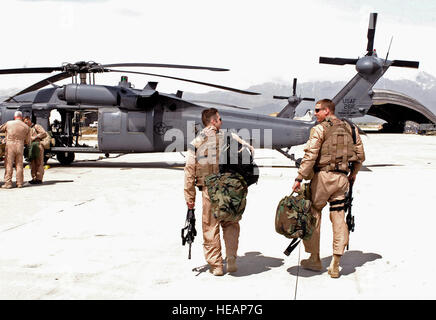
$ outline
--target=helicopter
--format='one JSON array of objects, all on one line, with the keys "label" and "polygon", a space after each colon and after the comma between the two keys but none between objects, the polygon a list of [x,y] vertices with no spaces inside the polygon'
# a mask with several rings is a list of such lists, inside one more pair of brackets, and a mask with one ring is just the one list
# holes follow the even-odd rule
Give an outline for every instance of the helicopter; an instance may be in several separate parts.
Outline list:
[{"label": "helicopter", "polygon": [[[95,74],[102,72],[119,72],[124,74],[133,73],[168,78],[196,83],[243,94],[258,95],[257,93],[199,81],[151,73],[113,69],[117,67],[155,67],[193,69],[216,71],[228,71],[228,69],[207,67],[142,63],[122,63],[102,65],[94,62],[80,61],[76,63],[69,63],[59,67],[47,67],[6,69],[0,70],[0,74],[36,73],[60,71],[60,73],[38,82],[10,97],[0,104],[1,123],[11,120],[15,111],[20,110],[24,114],[33,117],[33,122],[41,125],[50,132],[54,140],[54,144],[47,153],[49,157],[54,155],[61,164],[68,165],[74,161],[76,153],[139,153],[173,151],[184,151],[190,141],[201,128],[201,112],[206,106],[183,99],[183,91],[172,94],[157,91],[157,82],[148,82],[142,90],[133,88],[126,75],[122,75],[118,85],[112,86],[95,84]],[[225,120],[222,129],[237,131],[255,147],[277,149],[302,144],[307,140],[310,128],[314,125],[314,121],[298,121],[283,117],[277,118],[230,109],[238,106],[216,106]],[[80,126],[80,112],[88,112],[94,109],[98,114],[98,148],[79,144]],[[62,120],[50,123],[49,118],[52,110],[58,110]],[[72,83],[57,87],[54,82],[72,77]],[[171,149],[174,142],[174,135],[180,133],[182,137],[178,142],[178,148]],[[50,83],[52,88],[40,89]]]},{"label": "helicopter", "polygon": [[[136,74],[160,77],[204,85],[241,94],[258,95],[259,93],[188,79],[152,73],[114,69],[121,67],[152,67],[205,70],[214,71],[229,71],[228,69],[207,67],[149,63],[129,63],[101,64],[91,61],[80,61],[75,63],[68,63],[58,67],[46,67],[7,69],[0,70],[0,74],[48,73],[56,71],[60,72],[24,89],[0,103],[0,123],[11,120],[16,109],[22,111],[24,116],[28,115],[33,117],[33,122],[41,125],[52,134],[55,142],[47,154],[56,157],[61,164],[69,164],[74,161],[75,153],[138,153],[174,151],[185,151],[188,144],[202,127],[201,112],[206,106],[198,102],[183,99],[183,90],[172,93],[157,92],[157,82],[148,82],[142,90],[133,88],[126,75],[122,75],[119,84],[112,86],[95,84],[95,74],[106,72],[117,72],[125,74]],[[222,129],[235,131],[256,148],[266,148],[275,149],[290,159],[295,161],[294,155],[289,153],[292,146],[304,144],[308,139],[310,130],[316,123],[316,119],[304,120],[293,119],[296,107],[303,100],[315,101],[313,98],[301,98],[296,96],[296,78],[294,80],[292,97],[273,96],[277,99],[288,99],[288,104],[274,117],[250,112],[234,106],[220,104],[216,106],[224,120]],[[333,99],[336,105],[336,115],[347,119],[364,116],[372,104],[372,87],[390,66],[418,68],[419,62],[411,61],[380,59],[373,49],[377,13],[371,13],[369,22],[367,52],[364,57],[355,59],[332,58],[320,57],[319,62],[338,65],[355,64],[357,73]],[[98,112],[98,147],[93,147],[79,144],[80,126],[80,113],[92,110]],[[56,109],[60,114],[61,120],[50,123],[50,112]],[[72,77],[72,83],[58,87],[55,82]],[[52,88],[41,89],[49,84]]]}]

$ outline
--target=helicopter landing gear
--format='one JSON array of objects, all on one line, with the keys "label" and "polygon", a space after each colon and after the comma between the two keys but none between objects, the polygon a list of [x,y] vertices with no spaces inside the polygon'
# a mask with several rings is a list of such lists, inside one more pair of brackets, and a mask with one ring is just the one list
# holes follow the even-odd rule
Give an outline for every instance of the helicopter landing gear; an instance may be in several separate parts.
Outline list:
[{"label": "helicopter landing gear", "polygon": [[57,153],[57,160],[63,165],[68,165],[72,163],[74,161],[75,157],[75,153],[73,152],[61,152]]}]

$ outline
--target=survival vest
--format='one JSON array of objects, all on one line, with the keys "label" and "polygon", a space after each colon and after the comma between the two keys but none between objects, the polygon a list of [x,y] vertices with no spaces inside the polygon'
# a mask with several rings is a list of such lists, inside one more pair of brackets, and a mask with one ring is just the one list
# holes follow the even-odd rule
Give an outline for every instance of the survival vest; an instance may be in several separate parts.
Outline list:
[{"label": "survival vest", "polygon": [[42,145],[44,149],[50,149],[51,145],[53,144],[54,146],[54,138],[53,140],[51,131],[47,131],[47,136],[42,140],[41,141],[41,145]]},{"label": "survival vest", "polygon": [[322,145],[314,167],[315,171],[332,171],[348,173],[349,171],[349,163],[352,162],[359,160],[358,159],[355,149],[355,140],[356,142],[354,127],[350,126],[346,121],[335,118],[328,118],[320,124],[325,128],[325,139]]},{"label": "survival vest", "polygon": [[195,174],[196,178],[195,186],[202,187],[204,184],[204,180],[207,176],[211,174],[215,174],[219,172],[220,136],[221,134],[212,129],[207,130],[203,129],[199,136],[193,141],[195,141],[194,145],[196,157],[195,156],[196,166],[196,170]]}]

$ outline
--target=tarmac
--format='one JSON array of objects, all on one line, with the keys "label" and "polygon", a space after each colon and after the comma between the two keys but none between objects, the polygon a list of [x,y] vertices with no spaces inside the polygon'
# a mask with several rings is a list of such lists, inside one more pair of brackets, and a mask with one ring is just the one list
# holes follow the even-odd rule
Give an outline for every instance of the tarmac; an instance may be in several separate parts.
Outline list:
[{"label": "tarmac", "polygon": [[[259,183],[249,188],[246,210],[241,221],[237,272],[218,277],[209,274],[203,255],[201,229],[201,194],[197,194],[197,236],[192,246],[192,258],[188,260],[188,247],[181,244],[181,229],[185,224],[186,208],[183,196],[184,155],[180,153],[164,153],[112,155],[107,159],[98,154],[76,154],[76,161],[69,166],[62,166],[52,159],[48,163],[50,167],[45,173],[43,185],[25,184],[24,188],[0,189],[2,203],[0,217],[0,299],[14,300],[93,299],[198,300],[224,300],[393,299],[435,299],[436,278],[433,229],[436,223],[434,206],[436,169],[436,137],[402,134],[368,134],[363,140],[367,159],[355,182],[353,209],[356,227],[350,236],[350,246],[342,258],[340,277],[333,280],[326,272],[332,256],[332,233],[328,207],[324,208],[321,230],[321,256],[324,269],[319,272],[303,270],[298,262],[308,256],[301,243],[289,257],[282,253],[291,241],[275,232],[274,221],[277,204],[283,196],[289,195],[297,170],[294,164],[276,151],[256,150],[255,161],[260,167]],[[303,145],[293,148],[297,157],[303,156]],[[25,181],[30,180],[30,170],[25,168]],[[0,176],[5,173],[2,166]]]}]

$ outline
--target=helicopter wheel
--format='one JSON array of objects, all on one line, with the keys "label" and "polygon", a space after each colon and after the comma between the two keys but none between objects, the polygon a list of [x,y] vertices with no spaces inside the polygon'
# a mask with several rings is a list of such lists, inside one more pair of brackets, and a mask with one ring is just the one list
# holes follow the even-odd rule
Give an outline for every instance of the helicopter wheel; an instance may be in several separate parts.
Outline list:
[{"label": "helicopter wheel", "polygon": [[73,152],[61,152],[57,153],[57,160],[63,165],[68,165],[72,163],[74,161],[75,157],[75,153]]}]

